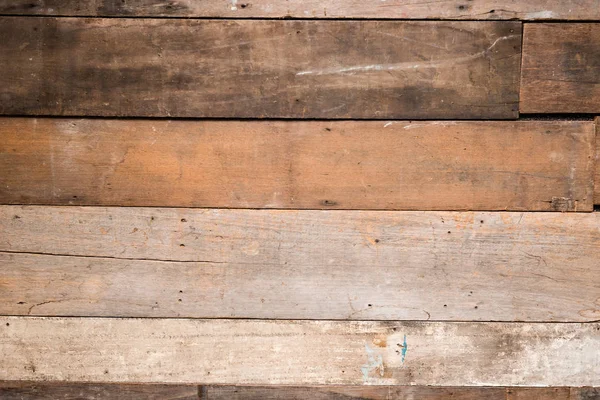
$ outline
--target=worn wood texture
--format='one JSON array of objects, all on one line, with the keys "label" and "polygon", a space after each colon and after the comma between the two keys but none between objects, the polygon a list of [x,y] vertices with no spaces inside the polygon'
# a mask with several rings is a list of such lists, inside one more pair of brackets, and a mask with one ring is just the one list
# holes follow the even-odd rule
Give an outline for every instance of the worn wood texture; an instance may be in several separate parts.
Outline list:
[{"label": "worn wood texture", "polygon": [[592,211],[595,135],[593,121],[450,122],[304,121],[192,121],[100,120],[1,118],[0,123],[0,170],[0,202],[7,204],[90,205],[256,208],[336,209]]},{"label": "worn wood texture", "polygon": [[594,203],[600,204],[600,117],[596,117],[596,173],[594,197]]},{"label": "worn wood texture", "polygon": [[0,399],[5,400],[123,400],[207,400],[199,395],[199,390],[197,386],[161,385],[130,385],[98,384],[79,384],[71,383],[67,384],[55,383],[11,382],[0,382]]},{"label": "worn wood texture", "polygon": [[0,313],[11,315],[38,315],[154,317],[396,320],[594,321],[600,319],[600,213],[573,214],[523,213],[207,210],[182,209],[1,206],[0,211]]},{"label": "worn wood texture", "polygon": [[308,385],[331,384],[346,385],[367,384],[374,385],[485,386],[600,386],[600,323],[564,324],[396,322],[213,320],[14,317],[0,317],[0,380],[44,380],[129,383],[260,384]]},{"label": "worn wood texture", "polygon": [[524,29],[522,69],[520,96],[520,112],[528,113],[600,113],[600,22],[598,23],[578,23],[562,24],[556,23],[526,24]]},{"label": "worn wood texture", "polygon": [[521,37],[521,24],[517,22],[299,21],[266,20],[116,19],[2,17],[0,26],[0,114],[38,115],[283,118],[402,118],[421,119],[475,118],[508,119],[517,117]]},{"label": "worn wood texture", "polygon": [[0,398],[7,400],[157,400],[167,399],[172,400],[390,400],[397,399],[444,400],[594,400],[600,397],[600,388],[559,388],[443,387],[413,386],[317,386],[309,387],[287,386],[193,386],[137,384],[89,384],[30,382],[5,381],[0,383]]},{"label": "worn wood texture", "polygon": [[485,0],[444,0],[433,2],[424,2],[420,0],[388,0],[384,2],[368,2],[361,0],[290,0],[286,1],[260,0],[214,0],[208,1],[188,0],[5,0],[0,0],[0,14],[72,16],[139,16],[164,17],[279,18],[283,17],[304,18],[363,18],[440,19],[479,19],[484,20],[497,19],[546,20],[558,19],[575,20],[600,20],[600,2],[596,0],[563,0],[559,2],[552,0],[503,0],[499,1]]},{"label": "worn wood texture", "polygon": [[597,400],[600,396],[600,388],[510,388],[488,387],[483,388],[463,387],[389,386],[364,386],[342,387],[337,386],[319,387],[274,387],[204,386],[202,390],[202,400],[400,400],[416,399],[421,400],[563,400]]}]

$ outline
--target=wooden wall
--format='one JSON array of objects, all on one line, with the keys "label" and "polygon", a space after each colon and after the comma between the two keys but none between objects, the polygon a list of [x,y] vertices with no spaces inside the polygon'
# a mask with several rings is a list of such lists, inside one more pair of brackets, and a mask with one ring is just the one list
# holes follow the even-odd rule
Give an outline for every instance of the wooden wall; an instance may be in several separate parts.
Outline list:
[{"label": "wooden wall", "polygon": [[246,0],[45,0],[0,0],[0,399],[418,399],[587,400],[600,398],[600,42],[600,0],[466,1]]}]

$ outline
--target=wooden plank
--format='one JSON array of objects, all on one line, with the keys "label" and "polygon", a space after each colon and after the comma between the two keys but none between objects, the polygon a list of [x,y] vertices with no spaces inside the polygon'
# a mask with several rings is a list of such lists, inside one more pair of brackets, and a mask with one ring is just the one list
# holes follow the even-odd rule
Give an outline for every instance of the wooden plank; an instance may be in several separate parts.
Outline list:
[{"label": "wooden plank", "polygon": [[2,17],[0,23],[0,114],[23,115],[276,118],[432,119],[469,118],[511,119],[517,117],[521,24],[514,22],[300,21],[260,20],[122,19],[46,18]]},{"label": "wooden plank", "polygon": [[391,386],[315,387],[264,387],[248,386],[244,387],[236,386],[204,386],[202,400],[353,400],[373,400],[408,399],[431,400],[479,400],[483,399],[490,400],[591,400],[600,395],[600,388],[511,388],[489,387],[482,388],[464,387]]},{"label": "wooden plank", "polygon": [[171,383],[263,385],[268,384],[301,385],[337,384],[461,386],[588,386],[600,385],[600,324],[498,323],[384,322],[147,319],[8,317],[0,317],[0,380],[49,380],[89,382]]},{"label": "wooden plank", "polygon": [[524,29],[522,71],[520,98],[520,112],[527,113],[600,113],[600,23],[572,23],[568,24],[550,23],[526,24]]},{"label": "wooden plank", "polygon": [[5,204],[90,205],[253,208],[336,209],[592,211],[593,189],[595,130],[593,121],[450,122],[320,121],[228,121],[94,120],[2,118],[0,122],[0,171],[0,202]]},{"label": "wooden plank", "polygon": [[5,400],[118,400],[206,400],[199,396],[198,386],[164,385],[138,385],[94,384],[81,384],[71,383],[67,384],[43,382],[39,383],[27,382],[0,382],[0,398]]},{"label": "wooden plank", "polygon": [[4,400],[93,400],[160,400],[164,399],[177,400],[349,400],[353,399],[372,400],[407,399],[432,400],[522,400],[591,400],[600,395],[600,388],[542,388],[460,387],[396,386],[323,386],[311,387],[277,386],[193,386],[141,384],[87,384],[35,382],[5,382],[0,382],[0,397]]},{"label": "wooden plank", "polygon": [[531,0],[526,2],[511,0],[494,1],[490,0],[459,1],[455,0],[443,0],[432,3],[419,0],[388,0],[384,3],[355,0],[290,0],[283,2],[268,0],[223,0],[201,1],[179,0],[88,0],[48,0],[42,1],[20,0],[0,0],[0,14],[72,16],[136,16],[169,17],[268,18],[292,17],[297,18],[376,18],[387,19],[391,18],[410,19],[493,19],[551,20],[555,19],[578,20],[600,20],[600,2],[596,0],[563,0],[559,2],[548,0]]},{"label": "wooden plank", "polygon": [[0,315],[89,316],[301,319],[537,321],[591,321],[600,320],[600,265],[598,261],[600,213],[577,214],[517,213],[387,212],[212,210],[126,208],[2,206],[0,212]]},{"label": "wooden plank", "polygon": [[594,203],[600,204],[600,117],[596,117],[596,173],[594,197]]}]

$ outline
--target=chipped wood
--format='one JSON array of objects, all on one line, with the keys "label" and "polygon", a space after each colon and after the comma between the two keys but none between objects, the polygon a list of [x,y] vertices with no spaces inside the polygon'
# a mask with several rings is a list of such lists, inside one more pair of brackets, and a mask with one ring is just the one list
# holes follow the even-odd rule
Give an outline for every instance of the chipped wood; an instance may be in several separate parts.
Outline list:
[{"label": "chipped wood", "polygon": [[55,18],[0,17],[0,115],[24,115],[258,118],[385,119],[389,118],[442,119],[510,119],[518,116],[518,89],[522,24],[515,22],[320,21],[151,19]]},{"label": "chipped wood", "polygon": [[600,319],[600,265],[598,261],[600,213],[578,214],[547,213],[397,212],[205,210],[146,208],[45,207],[0,206],[0,280],[5,290],[0,291],[0,313],[11,315],[48,315],[148,317],[395,320],[593,321]]},{"label": "chipped wood", "polygon": [[194,121],[1,118],[0,123],[1,143],[0,174],[0,202],[7,204],[87,205],[315,209],[462,210],[565,211],[591,211],[593,206],[593,185],[595,141],[594,123],[590,121],[447,122],[369,121]]}]

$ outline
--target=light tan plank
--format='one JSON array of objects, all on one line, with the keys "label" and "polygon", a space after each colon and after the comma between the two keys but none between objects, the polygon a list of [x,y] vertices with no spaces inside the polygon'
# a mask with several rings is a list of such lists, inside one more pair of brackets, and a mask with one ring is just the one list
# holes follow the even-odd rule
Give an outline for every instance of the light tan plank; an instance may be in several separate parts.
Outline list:
[{"label": "light tan plank", "polygon": [[375,320],[402,319],[412,320],[589,321],[600,320],[600,214],[526,213],[383,212],[153,209],[149,208],[43,207],[1,206],[0,217],[0,313],[12,315],[125,316],[154,317],[336,319]]},{"label": "light tan plank", "polygon": [[496,386],[600,385],[600,323],[578,324],[363,322],[223,320],[1,317],[0,322],[0,379],[80,381],[91,382],[143,382],[216,384],[265,384],[308,385],[331,384],[346,385],[367,384],[371,385]]},{"label": "light tan plank", "polygon": [[596,23],[577,23],[563,24],[557,23],[525,24],[523,44],[522,74],[520,90],[520,112],[527,113],[600,113],[600,22]]},{"label": "light tan plank", "polygon": [[0,115],[27,115],[252,118],[405,119],[509,119],[517,117],[521,37],[521,24],[516,22],[319,21],[239,20],[56,18],[0,17],[0,107]]},{"label": "light tan plank", "polygon": [[384,2],[357,0],[290,0],[286,1],[260,0],[213,0],[209,1],[181,0],[70,0],[48,0],[42,1],[20,0],[0,0],[0,14],[38,15],[121,16],[182,17],[215,17],[238,18],[259,17],[276,18],[287,17],[310,18],[368,18],[437,19],[502,19],[547,20],[557,19],[576,20],[600,20],[600,2],[596,0],[531,0],[527,1],[513,0],[470,0],[466,1],[452,0],[443,0],[432,2],[425,2],[421,0],[388,0]]},{"label": "light tan plank", "polygon": [[594,121],[444,122],[366,122],[348,121],[340,122],[100,120],[2,118],[0,122],[0,171],[0,202],[14,204],[92,205],[321,209],[481,210],[592,211],[595,141]]},{"label": "light tan plank", "polygon": [[152,385],[76,384],[17,382],[0,382],[0,399],[5,400],[128,400],[207,400],[199,396],[198,386],[165,385]]}]

